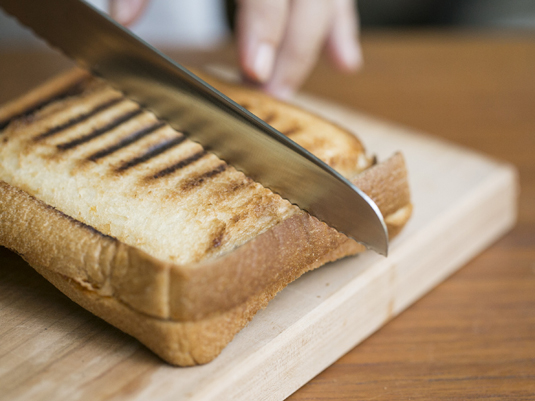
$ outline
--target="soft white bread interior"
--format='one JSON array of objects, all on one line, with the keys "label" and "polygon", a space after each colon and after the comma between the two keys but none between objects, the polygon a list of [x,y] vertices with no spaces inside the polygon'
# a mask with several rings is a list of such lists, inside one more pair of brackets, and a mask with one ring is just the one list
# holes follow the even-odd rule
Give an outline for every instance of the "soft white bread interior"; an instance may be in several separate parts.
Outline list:
[{"label": "soft white bread interior", "polygon": [[[79,304],[140,340],[170,363],[184,365],[207,362],[215,357],[240,329],[285,286],[305,272],[342,257],[362,251],[363,247],[248,178],[169,127],[105,84],[79,70],[59,78],[0,109],[0,164],[0,243],[18,252],[37,270]],[[411,207],[405,166],[401,154],[375,166],[358,140],[350,133],[313,115],[248,89],[211,80],[219,89],[321,158],[356,183],[376,201],[385,218],[391,236],[398,233],[410,216]]]}]

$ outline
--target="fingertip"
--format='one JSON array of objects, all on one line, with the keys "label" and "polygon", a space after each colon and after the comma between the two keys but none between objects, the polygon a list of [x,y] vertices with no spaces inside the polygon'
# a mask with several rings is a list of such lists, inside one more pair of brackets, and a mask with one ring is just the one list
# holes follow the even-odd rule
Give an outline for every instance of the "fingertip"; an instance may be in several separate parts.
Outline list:
[{"label": "fingertip", "polygon": [[268,83],[262,87],[263,91],[268,94],[280,100],[284,100],[285,101],[291,99],[295,94],[295,89],[291,87],[283,85],[279,85],[271,83]]},{"label": "fingertip", "polygon": [[146,0],[112,0],[110,3],[110,14],[115,20],[121,24],[126,26],[130,25],[136,21],[142,14],[145,8],[148,1]]},{"label": "fingertip", "polygon": [[269,80],[272,74],[274,65],[276,52],[274,46],[266,42],[254,43],[257,41],[251,41],[247,48],[243,57],[242,68],[247,77],[254,82],[263,84]]},{"label": "fingertip", "polygon": [[275,60],[275,48],[271,45],[267,43],[261,43],[257,50],[254,60],[254,68],[256,76],[259,82],[263,83],[267,82],[270,77],[272,73]]},{"label": "fingertip", "polygon": [[362,49],[361,45],[356,36],[349,33],[334,31],[329,39],[327,49],[330,57],[338,69],[344,72],[355,72],[359,70],[363,67],[364,61]]},{"label": "fingertip", "polygon": [[244,75],[250,80],[259,84],[263,84],[269,81],[272,76],[279,45],[283,35],[289,6],[288,0],[242,0],[239,4],[236,19],[236,29],[240,66]]},{"label": "fingertip", "polygon": [[355,72],[359,70],[363,67],[363,59],[362,48],[358,42],[354,41],[355,43],[350,43],[343,47],[340,52],[338,63],[338,67],[342,70],[346,72]]}]

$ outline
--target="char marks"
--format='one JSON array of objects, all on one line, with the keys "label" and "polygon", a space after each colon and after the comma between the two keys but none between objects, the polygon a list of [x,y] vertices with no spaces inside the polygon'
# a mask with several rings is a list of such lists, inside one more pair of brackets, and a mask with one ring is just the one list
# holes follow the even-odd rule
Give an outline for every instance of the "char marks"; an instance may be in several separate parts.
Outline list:
[{"label": "char marks", "polygon": [[164,122],[157,122],[149,126],[139,130],[131,134],[127,137],[116,143],[89,156],[87,160],[91,161],[95,161],[110,155],[115,152],[145,137],[153,133],[166,125]]},{"label": "char marks", "polygon": [[[182,171],[189,166],[198,163],[210,154],[199,146],[194,147],[188,152],[180,152],[180,160],[170,155],[151,165],[155,158],[183,144],[188,139],[184,133],[174,132],[162,132],[149,140],[150,135],[167,126],[163,121],[148,119],[140,119],[144,125],[132,125],[131,129],[116,130],[120,126],[145,113],[140,106],[126,108],[123,102],[129,101],[123,96],[116,93],[87,106],[84,111],[66,116],[67,119],[55,126],[33,135],[31,141],[35,143],[46,142],[42,145],[52,147],[58,152],[63,152],[80,147],[87,147],[88,153],[83,152],[82,162],[95,162],[114,154],[145,138],[153,145],[134,152],[125,152],[127,158],[118,158],[118,164],[110,160],[110,172],[122,173],[142,164],[147,164],[149,173],[145,176],[145,180],[159,180]],[[206,161],[202,167],[195,168],[180,178],[175,188],[185,192],[204,186],[211,179],[228,170],[228,165],[221,161],[214,163]],[[84,93],[82,85],[86,81],[80,81],[62,93],[40,102],[4,123],[0,121],[5,126],[15,118],[30,116],[36,111],[55,102],[79,93]],[[226,189],[219,189],[230,193],[234,193],[248,186],[248,182],[235,182]],[[106,139],[102,141],[102,146],[81,146],[107,134]],[[223,234],[215,236],[212,246],[216,248],[223,243]],[[266,117],[267,122],[275,119],[277,115],[271,114]],[[114,117],[103,120],[106,111]],[[200,129],[206,123],[202,120],[196,128]],[[102,121],[96,128],[93,121]],[[53,141],[44,141],[53,137]],[[77,157],[75,153],[68,157]]]},{"label": "char marks", "polygon": [[296,125],[285,130],[281,131],[282,134],[288,137],[301,131],[301,127],[300,127]]},{"label": "char marks", "polygon": [[43,203],[46,208],[51,210],[55,213],[68,220],[74,224],[83,228],[89,231],[94,234],[95,234],[112,241],[117,241],[116,238],[104,233],[89,225],[84,223],[79,220],[72,217],[68,215],[56,208],[47,204]]},{"label": "char marks", "polygon": [[53,127],[47,131],[36,136],[33,140],[37,142],[57,134],[87,120],[95,115],[112,107],[125,99],[122,97],[118,97],[104,102],[98,105],[94,108],[88,112],[75,117],[60,125]]},{"label": "char marks", "polygon": [[59,144],[56,146],[58,150],[63,151],[69,150],[94,139],[114,129],[135,117],[143,113],[143,109],[138,108],[134,110],[120,116],[104,126],[100,128],[96,129],[91,132],[87,134],[64,143]]},{"label": "char marks", "polygon": [[125,162],[116,169],[116,172],[122,172],[145,162],[159,155],[180,144],[185,141],[186,137],[182,134],[181,136],[167,140],[156,145],[152,147],[142,155],[130,160]]},{"label": "char marks", "polygon": [[186,191],[192,189],[201,185],[207,180],[214,177],[228,169],[228,165],[226,163],[222,163],[216,167],[211,170],[191,179],[187,180],[184,184],[181,185],[181,190]]},{"label": "char marks", "polygon": [[0,120],[0,131],[4,130],[12,121],[26,117],[36,112],[50,104],[54,102],[62,100],[66,98],[80,94],[84,90],[87,77],[84,77],[74,83],[69,87],[63,91],[49,98],[42,100],[19,113],[11,116],[4,120]]},{"label": "char marks", "polygon": [[271,124],[276,118],[277,117],[275,113],[273,111],[266,116],[262,119],[268,124]]},{"label": "char marks", "polygon": [[178,170],[179,170],[199,160],[204,157],[208,153],[204,150],[202,150],[188,157],[161,170],[155,174],[150,178],[154,179],[158,179],[171,174]]}]

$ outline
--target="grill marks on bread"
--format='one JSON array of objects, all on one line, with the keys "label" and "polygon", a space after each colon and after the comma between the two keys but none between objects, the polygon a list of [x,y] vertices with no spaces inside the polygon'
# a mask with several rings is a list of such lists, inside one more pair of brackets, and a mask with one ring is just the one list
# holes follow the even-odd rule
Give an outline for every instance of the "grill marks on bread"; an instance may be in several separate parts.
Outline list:
[{"label": "grill marks on bread", "polygon": [[293,135],[295,135],[301,132],[301,128],[299,125],[295,124],[281,131],[282,134],[288,137],[290,137]]},{"label": "grill marks on bread", "polygon": [[87,112],[72,118],[62,124],[55,126],[44,132],[38,135],[33,140],[37,142],[50,137],[75,126],[76,125],[82,123],[95,115],[112,107],[125,99],[121,97],[117,97],[110,100],[107,100],[93,108],[93,109]]},{"label": "grill marks on bread", "polygon": [[29,116],[49,105],[55,102],[60,101],[72,96],[78,95],[85,89],[88,77],[82,77],[67,88],[51,97],[46,98],[38,101],[32,105],[14,115],[12,115],[4,119],[0,120],[0,133],[13,121],[21,119]]},{"label": "grill marks on bread", "polygon": [[126,161],[117,168],[115,172],[122,172],[128,170],[141,164],[145,163],[171,149],[181,144],[186,141],[186,137],[182,134],[177,137],[162,141],[156,144],[150,148],[140,155]]},{"label": "grill marks on bread", "polygon": [[[119,107],[128,100],[119,93],[114,91],[112,95],[108,96],[85,111],[71,116],[60,124],[56,124],[33,137],[33,141],[37,143],[53,137],[57,138],[60,142],[55,144],[56,150],[61,153],[77,148],[82,148],[97,138],[107,135],[112,134],[115,129],[141,115],[143,111],[139,107],[122,113],[109,122],[102,126],[92,128],[87,132],[73,138],[61,140],[77,127],[82,127],[101,114]],[[153,134],[167,125],[161,121],[157,121],[131,132],[111,144],[93,150],[86,156],[82,162],[96,162],[106,158]],[[162,140],[139,153],[124,160],[114,167],[109,166],[113,172],[122,174],[140,165],[149,163],[159,156],[172,149],[181,145],[187,140],[184,135],[180,134],[172,138]],[[156,180],[170,175],[196,162],[206,156],[206,151],[200,150],[182,159],[170,162],[164,167],[157,170],[144,178],[148,180]],[[87,78],[76,83],[66,91],[49,99],[45,99],[37,105],[21,114],[28,116],[50,104],[59,102],[69,97],[82,94],[79,100],[80,104],[87,100],[83,95],[84,86],[87,90]],[[226,171],[228,167],[224,162],[195,176],[187,177],[179,186],[182,191],[189,191],[200,186],[208,180]],[[264,116],[259,116],[269,124],[279,119],[276,112],[270,111]],[[292,126],[281,132],[288,136],[297,133],[301,129],[297,126]],[[109,90],[106,86],[96,84],[97,88],[93,91],[93,95]],[[254,112],[254,105],[244,103],[242,106]]]},{"label": "grill marks on bread", "polygon": [[183,191],[188,191],[193,189],[201,185],[209,179],[214,177],[226,171],[228,167],[226,163],[221,163],[215,167],[195,177],[191,178],[187,180],[180,186]]},{"label": "grill marks on bread", "polygon": [[165,176],[169,175],[197,161],[206,155],[208,153],[204,150],[200,150],[192,155],[183,159],[178,162],[171,165],[161,170],[154,174],[151,178],[154,179],[158,179]]},{"label": "grill marks on bread", "polygon": [[330,123],[319,117],[299,109],[292,105],[273,101],[263,94],[255,93],[249,89],[239,88],[233,85],[214,80],[208,76],[201,75],[201,77],[248,110],[303,147],[347,177],[355,176],[370,166],[371,160],[366,154],[362,145],[354,136],[343,128]]},{"label": "grill marks on bread", "polygon": [[[48,104],[60,102],[72,95],[78,95],[76,102],[83,104],[92,96],[100,99],[84,111],[78,112],[70,105],[73,112],[60,123],[54,125],[33,137],[33,142],[46,146],[54,145],[57,153],[62,154],[76,149],[77,153],[66,158],[80,157],[79,164],[86,166],[88,162],[105,164],[111,176],[118,174],[122,175],[130,173],[138,167],[144,166],[142,180],[147,184],[179,174],[173,182],[176,186],[171,190],[174,196],[197,189],[212,179],[226,172],[229,166],[223,162],[209,162],[198,168],[192,168],[189,173],[182,173],[186,168],[194,165],[204,159],[209,154],[202,148],[176,158],[165,157],[165,165],[154,162],[161,156],[189,142],[185,135],[173,131],[174,135],[168,135],[154,141],[148,146],[144,146],[132,151],[134,145],[164,130],[171,130],[167,124],[157,120],[122,134],[117,132],[121,126],[140,117],[145,112],[136,105],[135,109],[122,111],[105,125],[93,126],[96,118],[106,113],[123,108],[129,100],[116,91],[111,91],[106,85],[91,81],[85,92],[82,84],[77,84],[76,88],[63,95],[44,100],[41,108]],[[218,191],[227,194],[233,194],[250,188],[252,184],[247,178],[241,180],[232,180]],[[273,110],[258,116],[268,123],[276,122],[279,118],[278,113]],[[299,131],[299,127],[293,125],[282,133],[289,136]],[[104,136],[110,136],[110,139],[97,145],[91,144]],[[250,104],[242,104],[242,106],[258,114],[255,106]],[[81,130],[85,132],[73,136],[73,130]],[[60,107],[56,112],[49,114],[48,118],[60,112]],[[51,143],[42,144],[52,138],[55,140]],[[127,157],[117,157],[124,153]],[[221,241],[215,241],[218,245]]]},{"label": "grill marks on bread", "polygon": [[143,112],[140,108],[136,110],[130,111],[116,118],[109,123],[100,128],[94,129],[90,132],[82,136],[66,142],[56,145],[58,150],[63,151],[71,149],[88,142],[105,134],[109,132],[130,120],[135,117],[139,115]]},{"label": "grill marks on bread", "polygon": [[[117,135],[115,130],[144,113],[137,105],[135,109],[124,111],[105,124],[97,127],[92,127],[81,135],[68,137],[70,133],[77,128],[83,127],[102,114],[121,107],[125,103],[129,101],[118,92],[114,91],[88,109],[77,114],[71,115],[61,123],[54,125],[33,137],[34,142],[39,143],[52,138],[57,138],[54,145],[58,153],[62,153],[78,148],[83,155],[85,146],[88,150],[80,163],[95,162],[103,162],[122,151],[127,151],[129,147],[154,134],[166,126],[165,122],[157,121],[145,125],[124,135]],[[110,163],[108,172],[124,174],[141,165],[147,166],[157,158],[172,149],[183,145],[187,140],[183,134],[178,134],[170,138],[165,138],[115,163]],[[49,99],[45,99],[33,108],[24,112],[26,116],[50,104],[60,102],[74,95],[79,95],[78,103],[82,103],[87,100],[88,95],[96,96],[110,90],[107,86],[91,81],[87,86],[87,79],[76,83],[66,91]],[[146,181],[158,180],[172,175],[204,158],[207,154],[205,150],[200,150],[177,160],[171,160],[164,166],[159,166],[144,177]],[[207,181],[219,175],[227,170],[228,166],[224,162],[191,176],[186,176],[177,186],[182,191],[190,191],[201,186]],[[262,119],[268,123],[277,123],[279,119],[278,113],[273,110],[259,112],[257,105],[242,102],[243,107],[257,114]],[[291,136],[300,132],[302,128],[295,123],[286,128],[278,127],[284,135]],[[110,143],[97,147],[91,146],[91,142],[107,135],[118,137]],[[236,188],[246,187],[246,185],[237,184]],[[96,87],[91,90],[86,89],[92,85]],[[84,87],[88,93],[84,93]]]},{"label": "grill marks on bread", "polygon": [[279,115],[276,110],[265,110],[264,106],[253,103],[245,102],[241,102],[240,105],[249,111],[254,114],[266,123],[271,125],[278,130],[284,135],[288,137],[301,133],[303,131],[301,126],[296,122],[292,122],[288,125],[289,124],[281,125],[280,123],[281,119]]},{"label": "grill marks on bread", "polygon": [[[144,176],[144,181],[153,182],[181,171],[206,157],[208,153],[201,148],[184,157],[176,159],[171,158],[162,166],[154,161],[167,152],[191,142],[183,134],[175,132],[164,122],[157,120],[143,125],[128,132],[119,133],[121,127],[131,122],[135,122],[145,113],[137,104],[134,109],[126,104],[130,101],[116,91],[110,91],[108,87],[100,85],[84,94],[80,83],[76,87],[77,92],[70,90],[63,95],[44,100],[40,104],[41,109],[55,102],[60,102],[73,95],[80,95],[78,99],[74,99],[74,104],[64,105],[74,110],[58,123],[32,136],[31,142],[44,147],[55,148],[55,152],[60,154],[77,149],[77,154],[65,156],[69,158],[80,157],[79,163],[85,166],[89,162],[106,164],[110,175],[119,173],[122,175],[143,164],[150,173]],[[212,178],[226,171],[228,166],[223,162],[204,170],[194,171],[178,180],[176,188],[172,191],[190,191],[201,186]],[[165,129],[173,134],[163,136],[150,145],[139,148],[135,154],[129,148],[147,138]],[[94,126],[96,120],[105,113],[116,113],[110,122]],[[64,108],[59,107],[47,114],[45,119],[58,118],[60,113],[64,112]],[[105,161],[122,152],[128,155],[115,163]],[[105,136],[110,136],[104,145],[92,143]],[[74,107],[78,103],[82,105],[90,102],[90,106],[81,111]],[[26,114],[31,115],[32,110],[28,110]]]},{"label": "grill marks on bread", "polygon": [[95,161],[110,155],[129,145],[130,145],[151,134],[166,125],[162,122],[157,122],[134,132],[128,136],[113,144],[92,154],[92,155],[87,158],[88,161]]}]

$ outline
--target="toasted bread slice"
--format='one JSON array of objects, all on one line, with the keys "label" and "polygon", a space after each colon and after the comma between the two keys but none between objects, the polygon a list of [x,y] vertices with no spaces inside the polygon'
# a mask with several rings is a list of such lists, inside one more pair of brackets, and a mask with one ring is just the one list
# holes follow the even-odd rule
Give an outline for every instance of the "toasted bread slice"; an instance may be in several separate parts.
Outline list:
[{"label": "toasted bread slice", "polygon": [[[171,364],[184,365],[208,362],[216,356],[241,328],[284,287],[305,272],[342,257],[364,251],[363,247],[250,179],[140,108],[104,83],[78,70],[55,80],[0,109],[0,168],[0,243],[18,252],[38,271],[79,304],[138,339]],[[411,207],[404,162],[400,153],[378,166],[366,155],[360,142],[350,133],[313,115],[248,89],[211,80],[212,84],[318,156],[356,183],[375,200],[384,216],[391,236],[396,234],[410,217]]]}]

